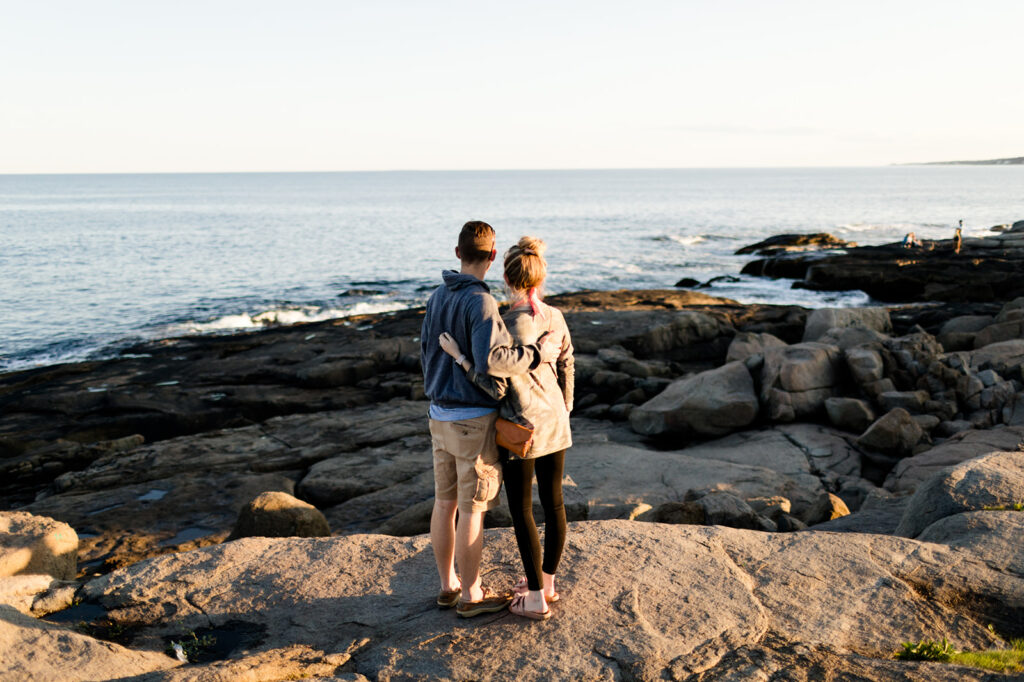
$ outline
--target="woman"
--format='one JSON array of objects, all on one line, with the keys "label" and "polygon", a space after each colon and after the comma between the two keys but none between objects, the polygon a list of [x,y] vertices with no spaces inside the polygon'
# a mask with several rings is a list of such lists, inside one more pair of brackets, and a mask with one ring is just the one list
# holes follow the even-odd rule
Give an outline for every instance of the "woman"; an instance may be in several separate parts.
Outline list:
[{"label": "woman", "polygon": [[[548,604],[560,599],[554,584],[555,574],[565,542],[566,522],[562,493],[565,451],[571,444],[569,417],[573,402],[574,376],[573,350],[567,326],[561,312],[541,301],[540,289],[546,277],[545,243],[536,237],[524,237],[504,255],[504,278],[510,294],[510,309],[502,316],[516,344],[531,344],[548,331],[562,338],[560,355],[554,364],[543,364],[530,372],[505,380],[477,374],[449,333],[441,334],[441,347],[457,361],[476,384],[501,401],[500,417],[534,428],[532,446],[522,458],[502,448],[501,457],[508,503],[526,576],[513,587],[516,595],[509,607],[514,614],[542,621],[551,616]],[[536,473],[540,500],[545,516],[545,540],[542,556],[538,532],[532,511],[532,481]]]}]

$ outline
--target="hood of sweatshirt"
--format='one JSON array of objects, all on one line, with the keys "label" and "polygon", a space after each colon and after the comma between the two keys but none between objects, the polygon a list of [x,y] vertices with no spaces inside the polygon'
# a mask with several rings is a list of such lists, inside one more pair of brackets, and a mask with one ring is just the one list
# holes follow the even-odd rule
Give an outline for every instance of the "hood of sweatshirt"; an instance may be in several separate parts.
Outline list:
[{"label": "hood of sweatshirt", "polygon": [[452,270],[445,270],[442,274],[443,282],[447,289],[453,292],[470,288],[476,286],[483,287],[485,292],[490,290],[486,283],[472,275],[462,273]]}]

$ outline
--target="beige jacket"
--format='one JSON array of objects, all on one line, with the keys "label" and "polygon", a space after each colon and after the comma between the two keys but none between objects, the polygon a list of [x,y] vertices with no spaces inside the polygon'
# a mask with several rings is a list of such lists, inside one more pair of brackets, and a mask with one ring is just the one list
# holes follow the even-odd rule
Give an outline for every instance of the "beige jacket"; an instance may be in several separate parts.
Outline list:
[{"label": "beige jacket", "polygon": [[534,316],[530,308],[521,306],[511,309],[502,316],[507,328],[517,345],[534,344],[545,331],[562,338],[560,355],[555,363],[543,364],[526,373],[515,375],[508,379],[498,379],[469,370],[469,378],[492,396],[502,401],[499,410],[500,417],[534,427],[533,444],[526,458],[534,458],[568,448],[572,445],[569,417],[573,405],[574,383],[574,367],[573,348],[568,328],[561,312],[555,308],[544,305],[545,316]]}]

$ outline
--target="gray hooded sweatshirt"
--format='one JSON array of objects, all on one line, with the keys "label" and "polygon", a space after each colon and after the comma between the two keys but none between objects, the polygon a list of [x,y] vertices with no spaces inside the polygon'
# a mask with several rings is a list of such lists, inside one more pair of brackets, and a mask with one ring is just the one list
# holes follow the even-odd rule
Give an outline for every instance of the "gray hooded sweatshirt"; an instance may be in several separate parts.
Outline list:
[{"label": "gray hooded sweatshirt", "polygon": [[497,407],[498,401],[481,390],[441,348],[438,339],[441,333],[447,331],[453,336],[477,372],[495,377],[508,377],[535,369],[540,363],[539,343],[512,347],[513,340],[499,314],[498,307],[485,282],[471,275],[447,270],[443,272],[443,285],[434,291],[427,303],[421,334],[421,356],[425,393],[432,403],[445,408],[476,407]]}]

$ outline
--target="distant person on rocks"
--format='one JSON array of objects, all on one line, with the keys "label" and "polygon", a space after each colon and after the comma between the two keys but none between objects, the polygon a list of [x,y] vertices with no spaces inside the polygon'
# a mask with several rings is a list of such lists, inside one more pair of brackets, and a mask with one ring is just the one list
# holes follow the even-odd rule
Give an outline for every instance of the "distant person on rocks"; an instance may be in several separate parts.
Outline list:
[{"label": "distant person on rocks", "polygon": [[923,247],[923,242],[917,238],[914,232],[909,232],[904,238],[902,244],[903,248],[908,248]]},{"label": "distant person on rocks", "polygon": [[[497,379],[481,374],[462,354],[461,345],[452,334],[441,334],[440,345],[466,372],[471,379],[495,397],[502,398],[499,414],[502,418],[533,428],[532,446],[521,456],[500,448],[507,498],[525,574],[512,588],[516,595],[508,608],[512,613],[536,620],[546,620],[551,614],[548,605],[560,599],[553,583],[565,541],[567,526],[562,492],[565,452],[572,445],[569,416],[573,406],[574,384],[574,366],[573,349],[567,325],[561,312],[541,301],[540,289],[546,277],[545,243],[535,237],[524,237],[504,255],[504,278],[510,293],[510,307],[503,318],[515,341],[522,344],[533,344],[546,333],[561,340],[560,351],[555,362],[542,364],[525,374],[516,374],[507,379]],[[532,488],[535,473],[545,520],[543,556],[533,513]]]},{"label": "distant person on rocks", "polygon": [[953,246],[954,254],[958,255],[960,253],[962,246],[962,234],[963,222],[962,218],[959,222],[959,226],[956,228],[953,240]]},{"label": "distant person on rocks", "polygon": [[[501,481],[494,427],[498,400],[480,390],[438,345],[440,332],[449,332],[465,350],[465,361],[478,372],[500,378],[525,373],[554,361],[560,353],[559,340],[532,339],[529,345],[515,346],[483,278],[496,256],[494,228],[484,222],[472,221],[463,225],[455,252],[461,263],[460,271],[443,271],[443,284],[434,291],[427,304],[421,334],[421,354],[425,392],[430,401],[429,416],[435,484],[435,500],[431,518],[431,539],[441,584],[437,602],[442,609],[455,606],[459,616],[468,617],[504,609],[513,598],[509,592],[499,594],[483,586],[480,577],[484,512],[497,504]],[[456,561],[462,578],[455,572]]]}]

